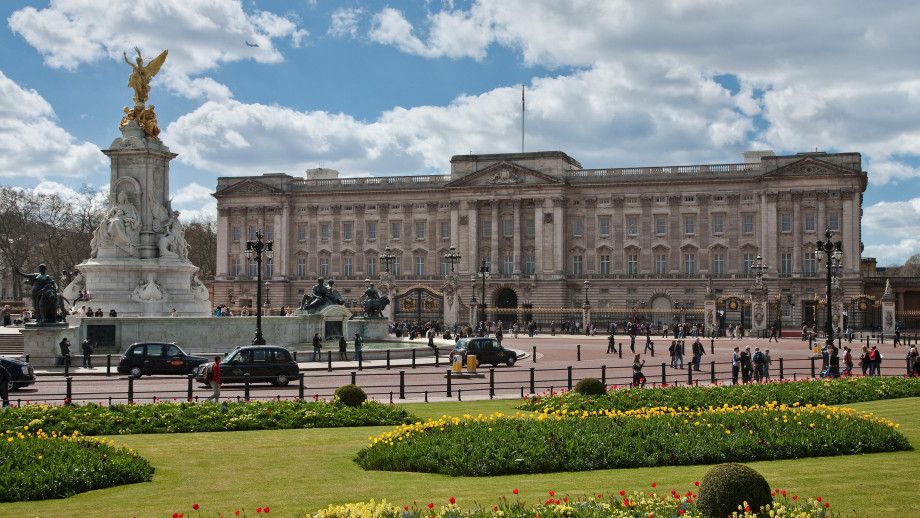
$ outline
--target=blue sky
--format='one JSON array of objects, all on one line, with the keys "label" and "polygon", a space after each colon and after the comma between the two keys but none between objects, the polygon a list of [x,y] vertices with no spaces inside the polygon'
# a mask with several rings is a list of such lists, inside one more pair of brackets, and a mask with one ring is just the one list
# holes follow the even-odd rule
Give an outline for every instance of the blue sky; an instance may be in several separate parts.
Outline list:
[{"label": "blue sky", "polygon": [[874,5],[853,1],[778,2],[656,1],[643,2],[502,0],[402,2],[262,1],[149,0],[115,3],[86,0],[61,0],[54,2],[3,2],[0,7],[4,23],[0,38],[0,183],[64,193],[83,184],[105,186],[109,174],[101,152],[116,136],[122,107],[132,100],[121,53],[138,44],[149,58],[167,47],[171,54],[152,91],[165,143],[181,156],[172,162],[173,204],[187,215],[210,214],[214,206],[209,194],[218,176],[285,172],[296,175],[313,166],[334,167],[346,175],[444,173],[451,154],[517,151],[519,147],[520,84],[528,88],[528,149],[563,149],[589,167],[736,162],[744,149],[772,149],[779,153],[815,150],[861,152],[871,180],[863,203],[865,255],[877,256],[882,264],[895,264],[920,251],[920,80],[918,72],[920,4],[895,1]]}]

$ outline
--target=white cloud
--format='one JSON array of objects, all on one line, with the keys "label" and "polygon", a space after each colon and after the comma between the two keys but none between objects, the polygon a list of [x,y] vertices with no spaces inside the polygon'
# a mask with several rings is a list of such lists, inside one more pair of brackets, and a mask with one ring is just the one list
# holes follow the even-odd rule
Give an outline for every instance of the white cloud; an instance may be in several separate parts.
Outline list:
[{"label": "white cloud", "polygon": [[920,253],[920,239],[909,238],[899,240],[895,242],[877,245],[867,245],[864,250],[863,257],[876,257],[878,266],[899,266],[904,264],[908,258],[916,254]]},{"label": "white cloud", "polygon": [[[290,38],[292,46],[297,47],[308,33],[291,20],[265,11],[244,12],[240,1],[182,0],[140,0],[129,2],[100,2],[93,0],[59,0],[44,9],[26,7],[14,12],[8,19],[9,27],[40,52],[47,66],[74,70],[83,63],[90,63],[108,58],[121,62],[124,52],[139,46],[147,57],[152,57],[165,48],[171,50],[162,74],[165,85],[178,94],[191,98],[209,98],[224,99],[230,97],[230,89],[209,78],[192,77],[227,63],[248,59],[263,63],[277,63],[284,59],[274,44],[275,39]],[[246,46],[247,42],[258,45],[254,47]]]},{"label": "white cloud", "polygon": [[437,51],[426,46],[419,38],[414,35],[411,23],[396,9],[386,7],[373,17],[371,30],[369,36],[372,41],[387,45],[394,45],[404,52],[429,57],[435,57],[439,55]]},{"label": "white cloud", "polygon": [[358,26],[360,17],[364,14],[364,10],[360,8],[341,8],[334,11],[331,15],[330,25],[328,30],[328,34],[334,37],[356,37],[358,32]]},{"label": "white cloud", "polygon": [[203,204],[209,201],[213,200],[211,188],[206,187],[196,182],[192,182],[184,186],[172,194],[172,202],[177,205],[184,205]]},{"label": "white cloud", "polygon": [[79,177],[100,170],[105,162],[104,157],[97,146],[88,142],[80,142],[57,124],[54,111],[48,102],[34,90],[23,88],[0,71],[0,177],[31,177],[36,178],[59,177]]},{"label": "white cloud", "polygon": [[906,201],[890,202],[881,202],[865,207],[862,222],[862,235],[867,244],[863,253],[864,257],[877,257],[880,266],[897,265],[903,264],[909,257],[920,252],[920,203],[920,196]]}]

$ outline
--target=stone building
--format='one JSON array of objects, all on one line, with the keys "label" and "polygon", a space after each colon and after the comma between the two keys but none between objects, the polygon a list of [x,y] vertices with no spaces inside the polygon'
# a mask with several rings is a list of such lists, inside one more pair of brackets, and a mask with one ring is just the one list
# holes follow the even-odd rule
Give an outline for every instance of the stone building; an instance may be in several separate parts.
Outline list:
[{"label": "stone building", "polygon": [[[824,264],[815,260],[815,243],[829,227],[844,249],[839,286],[845,303],[853,303],[863,295],[860,224],[862,196],[868,181],[858,153],[803,153],[779,157],[768,151],[746,152],[742,163],[659,167],[587,169],[563,151],[453,156],[449,175],[378,177],[340,177],[337,171],[317,168],[300,177],[283,174],[219,178],[215,195],[219,204],[217,274],[214,284],[215,303],[250,305],[255,298],[255,263],[246,261],[245,244],[260,228],[274,244],[274,256],[263,273],[272,307],[295,305],[319,276],[333,279],[347,299],[358,300],[367,278],[379,279],[385,268],[380,256],[389,248],[395,259],[385,286],[396,299],[392,318],[468,321],[472,297],[481,302],[482,284],[477,272],[483,259],[491,265],[484,292],[488,308],[518,308],[517,318],[537,318],[530,308],[581,308],[587,299],[593,310],[701,313],[709,282],[717,300],[748,300],[756,258],[762,255],[771,316],[790,326],[821,315],[814,306],[825,293]],[[452,265],[444,257],[452,245],[461,256],[455,268],[457,282],[445,282]]]}]

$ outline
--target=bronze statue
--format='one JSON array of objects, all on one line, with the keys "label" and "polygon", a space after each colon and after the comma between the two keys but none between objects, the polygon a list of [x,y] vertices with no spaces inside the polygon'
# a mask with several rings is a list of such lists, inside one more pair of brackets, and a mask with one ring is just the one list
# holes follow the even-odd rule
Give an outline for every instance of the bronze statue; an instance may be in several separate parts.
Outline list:
[{"label": "bronze statue", "polygon": [[316,311],[328,305],[343,305],[343,300],[339,292],[334,289],[334,281],[330,280],[327,285],[322,277],[317,279],[317,283],[312,290],[312,294],[305,294],[302,299],[300,309],[311,311]]},{"label": "bronze statue", "polygon": [[57,317],[59,308],[64,313],[63,297],[59,296],[57,285],[52,277],[46,274],[46,266],[43,264],[39,264],[37,273],[24,274],[15,267],[15,272],[27,280],[25,281],[32,285],[32,299],[34,316],[38,324],[52,324],[57,322]]},{"label": "bronze statue", "polygon": [[132,67],[132,72],[129,77],[128,86],[135,91],[134,100],[135,106],[143,106],[147,102],[150,88],[151,79],[157,74],[164,63],[168,54],[168,50],[164,50],[161,54],[151,60],[145,65],[139,48],[135,47],[137,55],[136,64],[131,62],[124,52],[124,59],[127,64]]},{"label": "bronze statue", "polygon": [[362,306],[364,310],[364,314],[366,318],[383,318],[382,312],[390,302],[389,298],[385,295],[381,296],[377,289],[374,286],[374,284],[369,282],[368,286],[362,297]]}]

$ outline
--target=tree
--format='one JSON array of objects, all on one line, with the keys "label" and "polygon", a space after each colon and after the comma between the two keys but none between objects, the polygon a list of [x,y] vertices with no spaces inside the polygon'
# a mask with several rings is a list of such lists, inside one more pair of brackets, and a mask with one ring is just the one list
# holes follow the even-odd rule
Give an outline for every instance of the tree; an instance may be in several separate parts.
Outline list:
[{"label": "tree", "polygon": [[904,265],[897,267],[892,267],[890,270],[894,276],[912,277],[920,276],[920,252],[907,259]]},{"label": "tree", "polygon": [[214,218],[208,217],[201,217],[192,220],[184,225],[185,233],[185,239],[188,243],[190,248],[189,259],[193,264],[199,267],[199,278],[204,281],[213,279],[216,271],[217,238],[216,233],[216,222]]}]

